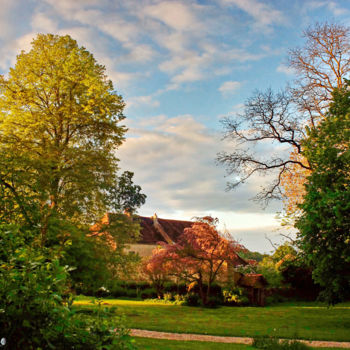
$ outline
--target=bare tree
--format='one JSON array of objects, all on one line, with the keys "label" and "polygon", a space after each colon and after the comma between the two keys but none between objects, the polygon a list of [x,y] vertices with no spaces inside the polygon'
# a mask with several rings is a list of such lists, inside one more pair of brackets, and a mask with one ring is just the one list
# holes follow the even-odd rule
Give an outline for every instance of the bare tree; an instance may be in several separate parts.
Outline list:
[{"label": "bare tree", "polygon": [[342,88],[344,83],[344,79],[348,74],[350,70],[350,28],[339,24],[318,23],[304,31],[303,36],[306,40],[305,45],[300,48],[291,49],[289,52],[289,66],[295,69],[298,79],[294,82],[295,86],[291,90],[295,99],[299,104],[301,111],[306,111],[312,124],[320,117],[323,117],[328,108],[332,92],[336,88]]},{"label": "bare tree", "polygon": [[[299,154],[303,151],[301,142],[305,137],[305,126],[313,127],[325,116],[334,89],[342,86],[350,70],[350,28],[341,25],[324,23],[318,23],[308,28],[303,34],[306,40],[304,47],[289,51],[289,64],[296,72],[298,78],[292,87],[288,87],[285,91],[274,93],[270,89],[265,92],[256,92],[246,101],[244,112],[234,117],[228,117],[223,120],[225,131],[224,138],[234,142],[235,148],[233,152],[220,152],[217,158],[218,162],[225,165],[229,175],[235,175],[236,181],[228,184],[229,189],[233,188],[249,179],[254,174],[266,174],[272,172],[276,175],[274,180],[255,197],[266,203],[271,199],[281,198],[283,194],[281,184],[283,176],[297,167],[312,170],[307,162],[294,157],[290,158],[290,153]],[[267,142],[271,145],[271,152],[263,156],[258,156],[253,147]],[[276,144],[289,146],[284,151],[277,154],[272,154]]]}]

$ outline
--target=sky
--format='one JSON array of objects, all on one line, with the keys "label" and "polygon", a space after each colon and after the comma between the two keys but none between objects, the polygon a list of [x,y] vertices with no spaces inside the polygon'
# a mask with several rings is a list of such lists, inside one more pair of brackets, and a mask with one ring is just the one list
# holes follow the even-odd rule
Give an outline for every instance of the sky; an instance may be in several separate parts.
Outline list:
[{"label": "sky", "polygon": [[[282,202],[275,202],[264,208],[252,199],[270,177],[255,177],[235,190],[226,192],[226,183],[230,180],[223,166],[216,164],[217,152],[234,150],[235,145],[222,139],[224,130],[220,121],[227,116],[234,117],[241,112],[245,102],[256,90],[281,89],[295,78],[294,73],[287,65],[288,50],[303,45],[302,31],[316,22],[327,21],[350,25],[350,1],[304,0],[122,0],[0,0],[0,74],[6,74],[15,63],[17,54],[22,50],[28,51],[32,40],[37,33],[68,34],[93,54],[99,64],[103,64],[118,93],[122,95],[126,104],[124,123],[129,129],[124,143],[117,152],[122,170],[134,171],[134,182],[139,184],[147,196],[147,202],[139,211],[139,215],[150,216],[156,213],[161,218],[190,220],[194,217],[209,215],[219,218],[221,225],[250,250],[270,252],[272,248],[266,236],[274,242],[281,242],[281,226],[275,215],[282,209]],[[266,144],[257,151],[267,154],[275,152],[275,145]]]}]

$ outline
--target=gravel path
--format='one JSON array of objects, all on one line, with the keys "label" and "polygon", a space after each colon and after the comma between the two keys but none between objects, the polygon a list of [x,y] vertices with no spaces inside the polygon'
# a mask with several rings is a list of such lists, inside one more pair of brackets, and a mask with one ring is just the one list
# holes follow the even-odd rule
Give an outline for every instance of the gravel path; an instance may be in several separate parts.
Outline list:
[{"label": "gravel path", "polygon": [[[244,337],[230,337],[220,336],[204,335],[196,334],[174,333],[153,331],[136,329],[131,329],[130,333],[132,336],[141,337],[160,339],[176,340],[185,341],[202,341],[222,343],[233,343],[244,344],[248,345],[252,344],[252,338]],[[327,347],[346,348],[350,348],[350,342],[321,341],[315,341],[297,340],[313,347]]]}]

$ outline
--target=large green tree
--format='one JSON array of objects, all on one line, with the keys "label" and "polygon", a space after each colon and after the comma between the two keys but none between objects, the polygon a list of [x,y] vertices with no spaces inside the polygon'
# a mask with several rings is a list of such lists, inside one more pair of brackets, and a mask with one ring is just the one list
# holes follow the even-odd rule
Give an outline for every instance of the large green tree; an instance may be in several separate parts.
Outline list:
[{"label": "large green tree", "polygon": [[46,240],[50,227],[57,226],[57,221],[63,219],[78,224],[89,224],[102,216],[108,208],[108,194],[118,181],[118,160],[114,152],[123,141],[126,128],[119,123],[124,119],[123,113],[124,103],[122,97],[115,92],[111,81],[107,78],[104,66],[98,64],[92,55],[69,36],[48,35],[40,34],[33,40],[31,51],[18,54],[15,67],[10,69],[7,77],[1,76],[0,82],[0,218],[4,221],[15,221],[20,224],[31,225],[39,230],[42,242]]},{"label": "large green tree", "polygon": [[300,246],[313,270],[313,280],[323,288],[321,295],[328,303],[333,304],[350,296],[350,154],[349,150],[350,132],[350,95],[349,86],[334,90],[333,102],[325,119],[316,126],[309,130],[307,139],[303,143],[304,149],[303,154],[312,167],[312,173],[307,179],[305,200],[301,206],[303,213],[296,226],[300,231]]}]

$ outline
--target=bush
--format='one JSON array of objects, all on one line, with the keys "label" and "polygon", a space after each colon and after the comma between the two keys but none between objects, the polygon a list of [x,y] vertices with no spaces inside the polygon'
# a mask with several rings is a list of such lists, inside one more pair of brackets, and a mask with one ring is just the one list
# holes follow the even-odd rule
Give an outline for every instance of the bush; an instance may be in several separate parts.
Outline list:
[{"label": "bush", "polygon": [[[105,310],[101,310],[100,305],[93,316],[89,317],[75,313],[71,308],[73,301],[71,297],[66,294],[69,269],[60,265],[60,257],[54,248],[49,249],[36,247],[35,242],[26,245],[19,230],[14,227],[0,226],[0,338],[6,338],[8,349],[14,350],[41,349],[68,349],[101,350],[111,346],[115,349],[133,349],[128,333],[122,322],[114,333],[115,324]],[[6,255],[1,249],[6,246]],[[24,237],[29,235],[25,233]]]},{"label": "bush", "polygon": [[141,295],[140,295],[142,299],[148,299],[157,298],[157,293],[155,289],[153,288],[148,288],[141,292]]},{"label": "bush", "polygon": [[165,301],[173,301],[174,299],[172,294],[170,293],[164,293],[163,298]]},{"label": "bush", "polygon": [[186,301],[186,297],[183,295],[176,294],[174,297],[174,300],[175,304],[180,305],[184,304]]},{"label": "bush", "polygon": [[205,307],[212,308],[216,308],[223,304],[223,300],[222,296],[210,296],[208,299],[206,305],[205,303]]},{"label": "bush", "polygon": [[138,296],[137,290],[129,289],[131,290],[126,290],[126,295],[124,295],[130,298],[137,298]]},{"label": "bush", "polygon": [[116,298],[124,296],[128,295],[127,294],[127,290],[120,285],[116,284],[111,288],[111,296]]},{"label": "bush", "polygon": [[240,306],[247,305],[249,304],[249,300],[247,295],[245,294],[247,293],[245,289],[240,287],[230,287],[232,288],[227,288],[223,290],[223,294],[224,304],[228,306]]},{"label": "bush", "polygon": [[200,299],[198,295],[196,294],[190,293],[185,296],[185,302],[187,306],[198,306],[200,303]]},{"label": "bush", "polygon": [[293,340],[285,340],[281,341],[278,339],[274,337],[258,337],[254,338],[252,346],[259,349],[274,350],[305,350],[312,349],[312,348],[303,343]]},{"label": "bush", "polygon": [[149,283],[145,281],[142,281],[137,284],[137,288],[140,290],[143,290],[151,288],[151,287],[150,283]]}]

